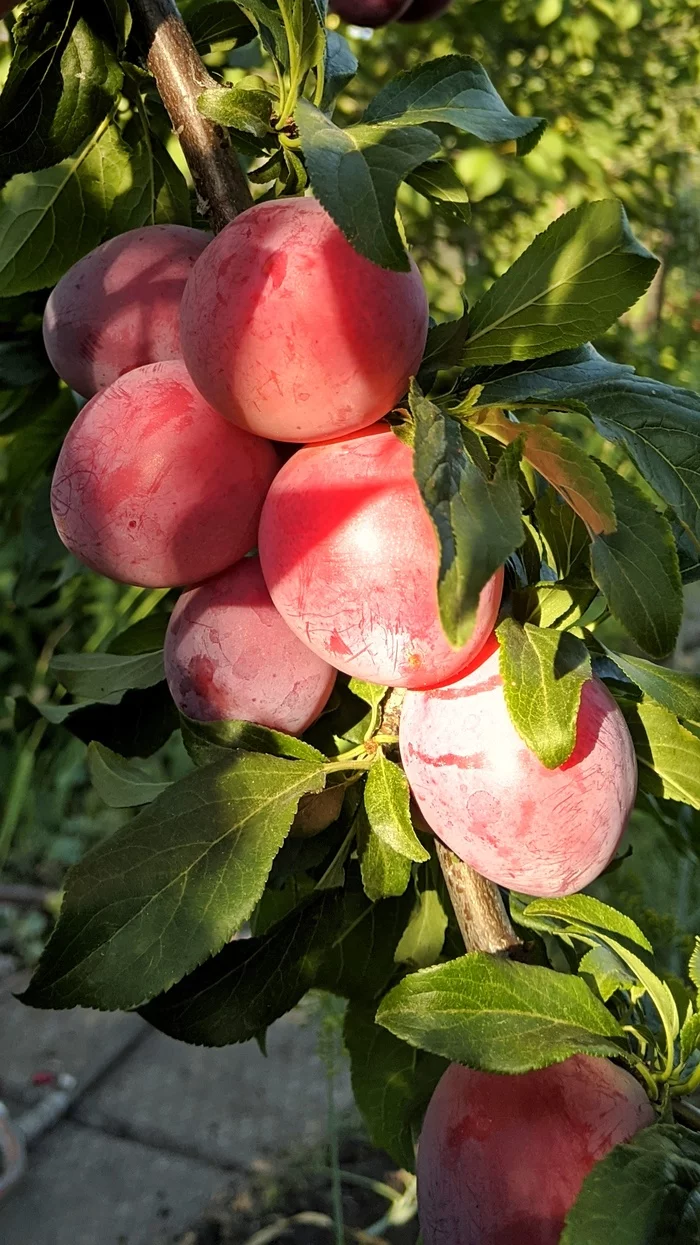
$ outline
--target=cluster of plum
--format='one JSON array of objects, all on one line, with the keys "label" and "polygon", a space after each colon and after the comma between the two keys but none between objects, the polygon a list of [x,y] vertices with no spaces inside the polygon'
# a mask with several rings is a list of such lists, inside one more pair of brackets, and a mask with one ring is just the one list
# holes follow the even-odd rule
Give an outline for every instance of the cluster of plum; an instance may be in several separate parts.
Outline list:
[{"label": "cluster of plum", "polygon": [[[450,647],[441,628],[437,604],[438,545],[413,474],[413,452],[383,419],[403,396],[420,363],[428,326],[427,302],[418,269],[402,273],[380,269],[355,252],[314,198],[256,204],[215,237],[186,227],[152,226],[109,240],[71,268],[50,296],[45,313],[45,343],[56,370],[87,401],[65,439],[54,475],[51,509],[63,543],[88,567],[120,581],[149,587],[186,587],[171,615],[165,646],[166,673],[173,697],[183,713],[201,720],[241,719],[301,735],[325,709],[338,670],[367,682],[407,688],[400,726],[400,753],[413,795],[429,826],[464,860],[501,885],[539,896],[570,894],[597,876],[615,852],[635,796],[635,757],[623,716],[602,683],[591,679],[582,690],[575,751],[560,769],[547,770],[516,733],[506,709],[494,628],[502,600],[502,568],[481,592],[473,635],[459,650]],[[645,1093],[626,1072],[602,1060],[581,1056],[514,1079],[452,1066],[438,1087],[426,1116],[419,1156],[421,1214],[425,1244],[554,1243],[587,1170],[609,1148],[652,1120]]]},{"label": "cluster of plum", "polygon": [[497,883],[540,897],[573,893],[601,873],[617,847],[636,792],[635,757],[624,718],[602,683],[594,679],[583,687],[574,753],[559,769],[547,770],[519,738],[506,711],[494,627],[502,599],[503,570],[496,573],[481,592],[473,633],[462,648],[451,649],[440,624],[437,599],[438,545],[413,475],[413,453],[382,419],[401,398],[420,363],[429,322],[426,295],[415,263],[407,273],[379,269],[355,251],[315,199],[306,198],[256,204],[215,237],[179,226],[150,226],[107,241],[73,267],[50,294],[45,313],[45,344],[56,370],[87,402],[64,440],[51,489],[54,520],[63,543],[87,566],[119,581],[151,587],[188,587],[173,611],[165,644],[166,674],[175,702],[188,716],[204,720],[243,719],[293,734],[302,734],[325,708],[338,670],[362,680],[406,689],[399,748],[413,794],[429,826],[463,859]]},{"label": "cluster of plum", "polygon": [[332,0],[330,8],[346,22],[359,27],[377,28],[397,20],[402,23],[415,23],[440,17],[450,6],[453,0]]}]

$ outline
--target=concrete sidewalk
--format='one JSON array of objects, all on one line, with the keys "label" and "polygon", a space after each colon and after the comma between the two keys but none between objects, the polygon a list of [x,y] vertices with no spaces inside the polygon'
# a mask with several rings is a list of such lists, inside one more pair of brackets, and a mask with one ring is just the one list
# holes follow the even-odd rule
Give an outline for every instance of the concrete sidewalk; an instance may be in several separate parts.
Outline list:
[{"label": "concrete sidewalk", "polygon": [[[137,1017],[87,1011],[43,1012],[26,1008],[12,996],[24,983],[16,978],[0,982],[0,1095],[16,1120],[51,1092],[50,1078],[68,1074],[76,1080],[76,1097],[68,1113],[30,1149],[25,1179],[0,1207],[0,1245],[166,1245],[183,1232],[215,1193],[239,1177],[242,1185],[252,1164],[282,1155],[324,1137],[327,1090],[326,1072],[316,1052],[316,1029],[297,1011],[277,1022],[269,1031],[266,1058],[254,1043],[217,1050],[182,1045],[151,1030]],[[339,1109],[351,1106],[348,1076],[344,1071],[335,1088]]]}]

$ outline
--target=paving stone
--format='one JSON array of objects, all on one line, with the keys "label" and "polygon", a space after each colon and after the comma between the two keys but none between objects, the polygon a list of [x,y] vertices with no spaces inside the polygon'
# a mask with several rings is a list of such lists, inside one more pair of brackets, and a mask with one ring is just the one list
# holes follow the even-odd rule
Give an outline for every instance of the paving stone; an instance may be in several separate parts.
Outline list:
[{"label": "paving stone", "polygon": [[[30,1103],[40,1098],[40,1090],[31,1083],[35,1074],[44,1072],[56,1074],[67,1073],[75,1078],[79,1086],[87,1083],[126,1046],[147,1030],[145,1023],[138,1016],[99,1012],[78,1008],[67,1011],[45,1011],[26,1007],[16,999],[4,983],[0,992],[0,1096],[6,1094]],[[12,980],[12,991],[23,990],[25,978]]]},{"label": "paving stone", "polygon": [[[266,1058],[253,1042],[217,1050],[185,1045],[154,1032],[133,1054],[81,1100],[75,1114],[81,1121],[168,1148],[196,1155],[231,1169],[245,1168],[255,1159],[268,1157],[323,1138],[326,1126],[327,1084],[324,1066],[316,1052],[317,1027],[305,1024],[298,1013],[292,1013],[269,1028]],[[348,1071],[344,1067],[336,1082],[336,1104],[340,1110],[350,1109],[351,1099]]]},{"label": "paving stone", "polygon": [[69,1121],[62,1123],[31,1152],[28,1170],[22,1183],[0,1208],[0,1240],[3,1245],[167,1245],[195,1219],[202,1206],[228,1179],[216,1168],[200,1161],[153,1150],[134,1141],[112,1137]]}]

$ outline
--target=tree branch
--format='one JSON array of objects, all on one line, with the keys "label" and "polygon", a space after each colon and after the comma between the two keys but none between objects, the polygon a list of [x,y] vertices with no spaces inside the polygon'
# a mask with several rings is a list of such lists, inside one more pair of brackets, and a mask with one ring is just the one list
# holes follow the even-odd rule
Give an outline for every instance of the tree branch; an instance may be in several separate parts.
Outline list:
[{"label": "tree branch", "polygon": [[217,84],[207,71],[172,0],[131,0],[146,47],[148,67],[154,76],[159,92],[180,142],[192,176],[202,212],[208,217],[216,233],[253,203],[249,186],[225,130],[204,117],[197,109],[197,100],[202,91]]},{"label": "tree branch", "polygon": [[503,953],[513,950],[521,945],[513,929],[497,886],[483,877],[459,858],[440,841],[436,839],[437,854],[453,907],[467,951],[479,951],[491,953]]}]

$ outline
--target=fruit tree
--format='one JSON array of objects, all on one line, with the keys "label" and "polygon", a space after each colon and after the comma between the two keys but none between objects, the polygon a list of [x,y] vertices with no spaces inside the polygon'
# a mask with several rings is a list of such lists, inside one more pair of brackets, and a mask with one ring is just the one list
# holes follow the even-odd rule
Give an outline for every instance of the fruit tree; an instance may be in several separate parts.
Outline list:
[{"label": "fruit tree", "polygon": [[[529,244],[453,317],[433,316],[403,206],[407,189],[422,200],[423,235],[471,211],[459,159],[483,151],[513,164],[533,155],[558,118],[512,107],[478,60],[447,47],[383,81],[357,116],[346,106],[369,28],[395,22],[417,31],[448,7],[436,2],[324,0],[183,0],[181,14],[171,0],[27,0],[5,18],[9,52],[0,104],[0,263],[3,322],[0,401],[11,523],[30,493],[24,528],[38,585],[21,581],[17,601],[41,602],[68,582],[116,594],[116,623],[77,646],[60,626],[42,658],[55,679],[52,699],[13,686],[14,727],[33,755],[54,729],[81,739],[96,792],[122,819],[68,874],[58,919],[22,1001],[31,1007],[135,1010],[173,1039],[212,1046],[258,1039],[311,989],[343,998],[354,1094],[372,1140],[414,1174],[423,1245],[689,1245],[700,1238],[700,1006],[700,943],[672,975],[637,922],[589,890],[643,840],[635,809],[670,836],[692,835],[700,805],[700,677],[670,665],[682,621],[684,587],[700,579],[700,397],[607,358],[599,341],[658,281],[659,260],[632,229],[622,199],[606,193],[558,205]],[[148,762],[177,731],[188,756],[178,777],[154,783]],[[10,779],[0,857],[11,848],[21,774]]]}]

